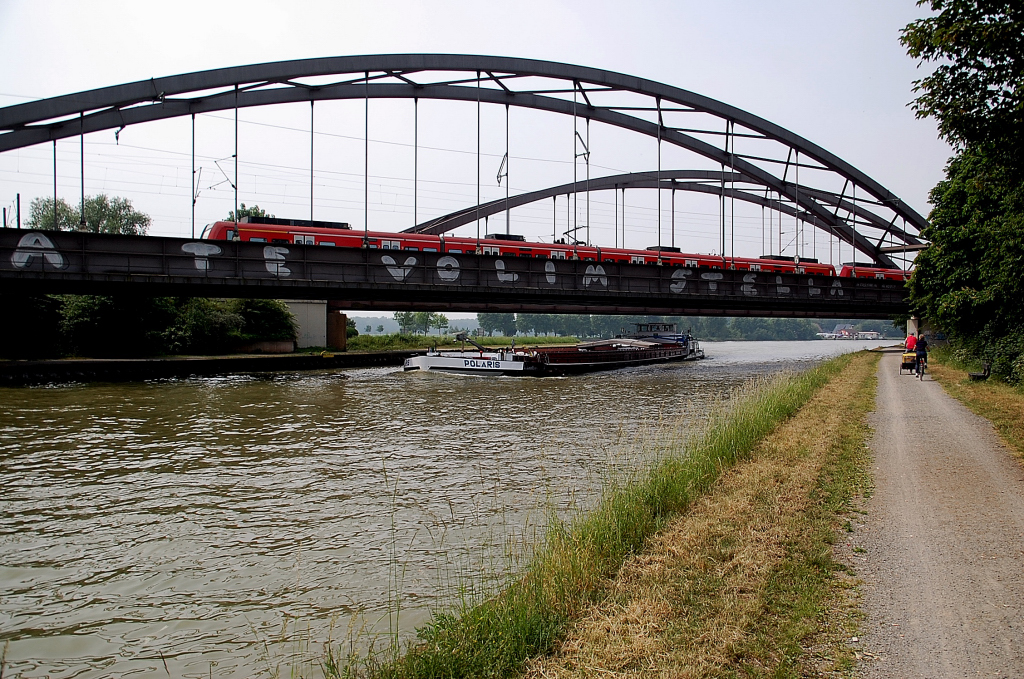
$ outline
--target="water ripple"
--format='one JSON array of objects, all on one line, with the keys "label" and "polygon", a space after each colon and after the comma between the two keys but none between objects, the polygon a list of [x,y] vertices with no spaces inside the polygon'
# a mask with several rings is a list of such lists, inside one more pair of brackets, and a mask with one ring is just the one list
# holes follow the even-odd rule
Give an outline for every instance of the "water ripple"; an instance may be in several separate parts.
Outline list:
[{"label": "water ripple", "polygon": [[[172,676],[247,677],[290,657],[297,633],[318,649],[337,619],[361,611],[372,623],[386,617],[396,584],[394,562],[399,563],[406,630],[425,621],[425,609],[461,577],[502,570],[509,541],[527,535],[553,510],[566,512],[587,502],[611,464],[630,466],[630,442],[660,418],[699,417],[708,403],[754,373],[808,365],[823,355],[853,348],[855,343],[712,344],[706,362],[557,379],[479,379],[375,369],[256,377],[248,376],[0,390],[0,459],[4,482],[0,505],[0,641],[10,640],[4,677],[119,677],[162,672],[165,660]],[[267,640],[273,657],[264,659],[262,640]],[[293,630],[278,644],[282,627]],[[288,621],[301,620],[300,633]]]}]

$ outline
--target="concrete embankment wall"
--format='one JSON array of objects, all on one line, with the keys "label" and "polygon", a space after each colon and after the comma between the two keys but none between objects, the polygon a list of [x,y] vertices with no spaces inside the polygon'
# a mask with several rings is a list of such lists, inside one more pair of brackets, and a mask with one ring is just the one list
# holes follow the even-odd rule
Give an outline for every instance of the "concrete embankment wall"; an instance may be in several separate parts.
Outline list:
[{"label": "concrete embankment wall", "polygon": [[0,362],[0,385],[11,386],[54,383],[100,381],[117,382],[167,378],[185,378],[195,376],[312,370],[403,365],[405,359],[424,352],[418,351],[389,351],[369,353],[336,354],[332,356],[321,356],[317,354],[257,356],[129,359],[80,359]]}]

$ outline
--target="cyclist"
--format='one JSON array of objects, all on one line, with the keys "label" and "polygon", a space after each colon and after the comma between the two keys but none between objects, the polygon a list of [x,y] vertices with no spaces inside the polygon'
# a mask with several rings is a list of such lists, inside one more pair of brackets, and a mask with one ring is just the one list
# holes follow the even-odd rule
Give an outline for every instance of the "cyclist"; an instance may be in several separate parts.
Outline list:
[{"label": "cyclist", "polygon": [[923,334],[922,334],[915,344],[914,349],[916,356],[917,370],[917,374],[922,381],[927,365],[927,351],[928,343]]},{"label": "cyclist", "polygon": [[910,333],[905,341],[905,347],[908,352],[915,351],[916,344],[918,340],[917,339],[914,333]]}]

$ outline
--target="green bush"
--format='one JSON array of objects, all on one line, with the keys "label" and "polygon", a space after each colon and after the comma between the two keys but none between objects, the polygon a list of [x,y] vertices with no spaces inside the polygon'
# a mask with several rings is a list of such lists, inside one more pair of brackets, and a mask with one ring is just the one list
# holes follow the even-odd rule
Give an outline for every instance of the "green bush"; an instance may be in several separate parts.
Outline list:
[{"label": "green bush", "polygon": [[960,366],[980,368],[981,363],[989,363],[993,374],[1009,382],[1018,383],[1024,380],[1024,337],[1016,334],[1000,337],[996,337],[989,333],[983,332],[970,337],[957,337],[950,341],[953,358]]},{"label": "green bush", "polygon": [[74,355],[97,357],[135,357],[162,353],[165,349],[166,329],[175,321],[176,310],[172,299],[123,295],[117,296],[65,295],[62,300],[60,328],[66,351]]},{"label": "green bush", "polygon": [[202,354],[225,353],[240,341],[244,321],[241,315],[232,310],[227,302],[204,298],[184,298],[177,301],[177,315],[173,324],[166,332],[166,350],[171,353],[183,353]]},{"label": "green bush", "polygon": [[297,336],[297,324],[287,305],[283,301],[267,299],[239,299],[230,301],[229,310],[242,318],[241,337],[242,341],[265,341],[294,340]]},{"label": "green bush", "polygon": [[0,295],[0,304],[5,311],[9,320],[7,331],[0,335],[0,357],[12,359],[28,359],[45,358],[59,354],[61,350],[60,332],[62,299],[58,296],[46,295],[26,295],[9,293]]}]

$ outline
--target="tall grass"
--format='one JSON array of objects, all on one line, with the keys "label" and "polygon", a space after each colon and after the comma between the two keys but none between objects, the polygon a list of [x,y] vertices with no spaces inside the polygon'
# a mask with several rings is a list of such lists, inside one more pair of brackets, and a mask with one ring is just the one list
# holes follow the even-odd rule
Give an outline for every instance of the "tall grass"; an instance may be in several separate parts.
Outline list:
[{"label": "tall grass", "polygon": [[[504,590],[481,602],[465,597],[449,612],[435,612],[430,623],[418,632],[418,641],[402,655],[393,648],[362,668],[369,675],[391,679],[429,677],[502,677],[517,674],[526,659],[548,652],[564,632],[569,621],[588,603],[596,600],[626,558],[642,548],[646,540],[711,487],[724,470],[749,454],[758,441],[791,416],[848,363],[850,356],[840,357],[799,375],[789,374],[755,380],[733,395],[728,404],[712,411],[699,435],[686,438],[672,434],[665,439],[667,447],[654,462],[628,479],[608,484],[596,508],[568,521],[553,520],[545,538]],[[334,676],[353,676],[358,668],[334,665]]]}]

